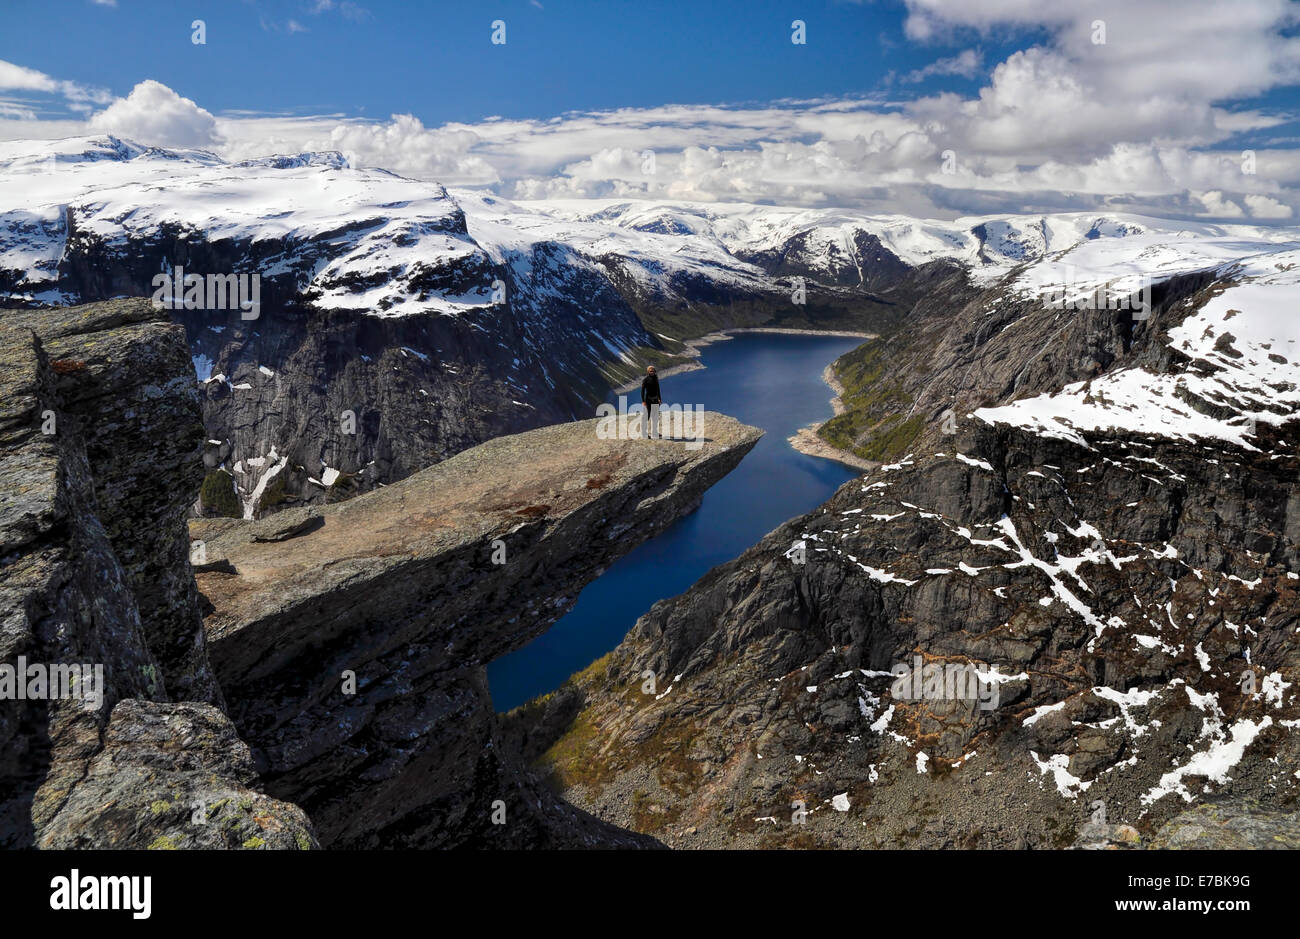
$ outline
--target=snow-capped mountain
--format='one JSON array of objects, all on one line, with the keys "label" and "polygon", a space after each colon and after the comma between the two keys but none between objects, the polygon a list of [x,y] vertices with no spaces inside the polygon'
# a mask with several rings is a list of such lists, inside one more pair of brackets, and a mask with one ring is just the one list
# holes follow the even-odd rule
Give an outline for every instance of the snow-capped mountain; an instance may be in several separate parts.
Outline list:
[{"label": "snow-capped mountain", "polygon": [[[1212,278],[1265,276],[1273,254],[1297,249],[1295,230],[1091,214],[962,218],[948,221],[754,205],[612,200],[521,202],[351,166],[337,152],[306,153],[229,163],[205,151],[158,149],[106,136],[0,143],[0,306],[58,305],[124,296],[151,297],[158,274],[258,275],[261,313],[246,321],[237,310],[175,309],[172,316],[185,326],[206,404],[211,467],[229,472],[244,513],[256,513],[283,499],[320,499],[337,486],[369,486],[399,477],[495,434],[577,416],[647,361],[680,362],[686,340],[719,328],[772,325],[876,331],[894,325],[935,288],[931,261],[961,266],[966,281],[982,287],[1006,281],[1008,297],[1128,276],[1135,283],[1206,271]],[[1253,360],[1279,368],[1267,336],[1251,334]],[[356,415],[356,433],[338,430],[343,412]]]},{"label": "snow-capped mountain", "polygon": [[[871,215],[834,210],[787,208],[747,204],[634,202],[609,200],[554,200],[518,203],[523,207],[565,219],[616,225],[620,228],[711,240],[736,258],[780,258],[797,246],[800,262],[829,281],[841,276],[846,266],[862,273],[856,282],[867,282],[869,263],[889,256],[912,268],[937,260],[959,261],[983,283],[995,279],[1020,264],[1042,260],[1089,243],[1111,244],[1112,260],[1132,253],[1128,247],[1115,247],[1117,240],[1146,235],[1171,245],[1170,254],[1200,265],[1199,258],[1239,257],[1296,239],[1296,229],[1167,220],[1132,214],[1065,213],[1052,215],[970,216],[947,221],[920,219],[897,215]],[[876,249],[874,257],[864,257],[858,245],[868,238]],[[1155,263],[1143,265],[1153,273],[1162,269]],[[1203,251],[1202,242],[1216,245]]]},{"label": "snow-capped mountain", "polygon": [[[1300,399],[1300,329],[1290,311],[1300,299],[1300,230],[1090,213],[935,220],[749,205],[615,201],[521,203],[351,166],[323,152],[232,163],[205,152],[152,150],[109,137],[57,142],[0,144],[0,306],[62,304],[125,295],[148,297],[156,273],[256,273],[263,280],[261,316],[246,321],[239,310],[177,309],[203,396],[207,435],[204,509],[255,516],[287,502],[327,500],[391,481],[494,435],[577,417],[645,361],[681,362],[682,341],[717,328],[754,325],[847,326],[886,333],[840,359],[845,411],[828,424],[841,443],[883,463],[812,514],[791,521],[680,597],[657,604],[610,661],[625,674],[673,675],[673,689],[647,702],[660,745],[632,767],[624,759],[644,742],[645,712],[626,710],[626,685],[586,671],[581,700],[549,699],[603,727],[598,748],[553,748],[605,773],[653,774],[662,753],[697,829],[725,844],[763,844],[776,810],[808,798],[842,821],[824,842],[841,846],[1071,844],[1084,801],[1098,799],[1145,837],[1204,794],[1294,800],[1300,747],[1297,662],[1300,495],[1293,440]],[[1003,704],[987,712],[959,699],[938,705],[896,694],[885,676],[918,653],[996,677]],[[952,820],[916,831],[914,807],[942,798]],[[646,823],[621,805],[582,806],[627,827]],[[848,811],[864,803],[888,808],[870,827]],[[791,300],[796,277],[807,281],[807,305]],[[1025,810],[991,816],[988,806],[1014,803]]]},{"label": "snow-capped mountain", "polygon": [[1036,265],[1016,279],[1012,288],[1027,293],[1041,291],[1044,284],[1069,281],[1075,294],[1090,294],[1105,282],[1117,293],[1131,294],[1145,284],[1162,283],[1176,276],[1203,272],[1222,287],[1179,323],[1169,326],[1162,339],[1171,354],[1161,363],[1134,364],[1036,396],[976,412],[981,419],[1023,426],[1037,433],[1083,441],[1082,432],[1112,430],[1144,432],[1183,440],[1218,439],[1252,450],[1260,422],[1280,426],[1300,414],[1300,321],[1294,313],[1300,303],[1300,240],[1282,242],[1260,251],[1260,245],[1227,238],[1203,239],[1189,244],[1144,236],[1121,253],[1105,242],[1079,246],[1065,258]]},{"label": "snow-capped mountain", "polygon": [[566,264],[616,263],[647,289],[673,294],[674,284],[703,276],[734,289],[771,290],[773,276],[803,274],[826,285],[871,286],[880,267],[894,274],[939,259],[961,262],[986,278],[1089,241],[1106,242],[1153,232],[1179,236],[1188,256],[1205,240],[1236,238],[1239,255],[1250,254],[1250,245],[1290,239],[1290,231],[1251,226],[1171,222],[1129,215],[1068,214],[1049,216],[967,217],[948,221],[754,205],[575,200],[515,203],[479,190],[453,190],[376,169],[354,169],[336,152],[305,153],[229,163],[206,151],[163,150],[107,136],[48,141],[0,141],[0,295],[8,305],[93,299],[93,286],[69,277],[70,256],[90,242],[128,269],[169,230],[193,239],[246,245],[245,260],[265,279],[289,278],[300,297],[319,309],[352,309],[378,318],[425,313],[454,314],[493,307],[492,265],[511,266],[518,283],[550,289],[548,272],[532,255],[539,244],[565,245],[573,251]]}]

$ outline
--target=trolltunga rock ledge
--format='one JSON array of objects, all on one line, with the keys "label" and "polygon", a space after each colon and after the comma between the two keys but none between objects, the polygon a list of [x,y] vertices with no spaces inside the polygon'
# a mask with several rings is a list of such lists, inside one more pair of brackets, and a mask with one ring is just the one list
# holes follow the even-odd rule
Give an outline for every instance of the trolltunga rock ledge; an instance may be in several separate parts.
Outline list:
[{"label": "trolltunga rock ledge", "polygon": [[[259,521],[208,519],[191,521],[191,538],[204,544],[196,580],[211,606],[205,622],[209,653],[236,725],[259,757],[269,793],[299,801],[311,816],[324,844],[342,847],[533,846],[652,844],[558,802],[500,742],[486,679],[485,665],[544,632],[573,605],[580,590],[613,561],[696,507],[704,492],[738,464],[762,433],[722,414],[704,413],[702,446],[679,440],[600,439],[596,420],[557,425],[489,441],[394,484],[339,504],[290,510]],[[507,824],[492,825],[493,802],[504,802]]]}]

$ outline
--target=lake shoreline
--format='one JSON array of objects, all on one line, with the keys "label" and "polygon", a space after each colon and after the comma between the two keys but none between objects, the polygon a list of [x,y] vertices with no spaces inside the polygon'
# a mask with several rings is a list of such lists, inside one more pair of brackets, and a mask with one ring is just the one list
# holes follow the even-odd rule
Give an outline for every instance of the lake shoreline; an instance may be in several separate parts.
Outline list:
[{"label": "lake shoreline", "polygon": [[[866,339],[877,338],[877,334],[848,330],[816,330],[776,327],[737,327],[710,333],[694,339],[680,340],[685,346],[685,351],[681,354],[697,360],[680,364],[658,371],[659,378],[664,379],[675,375],[706,368],[699,360],[703,348],[714,343],[732,339],[735,335],[760,333],[819,336],[835,338],[855,338]],[[640,378],[612,389],[612,393],[618,395],[627,394],[640,388]]]},{"label": "lake shoreline", "polygon": [[[705,368],[699,360],[703,348],[715,343],[732,339],[737,335],[761,333],[869,339],[877,338],[878,334],[847,330],[826,331],[778,327],[739,327],[713,332],[691,340],[681,340],[686,346],[685,354],[697,360],[666,368],[657,373],[661,379]],[[819,435],[819,430],[826,422],[822,421],[807,425],[788,438],[789,446],[808,456],[835,461],[856,470],[868,471],[881,466],[879,462],[866,460],[849,451],[836,448]],[[834,376],[833,362],[825,367],[822,373],[822,381],[834,392],[830,402],[834,417],[842,414],[846,408],[843,402],[844,388]],[[613,394],[623,395],[639,389],[641,381],[637,380],[615,388]]]},{"label": "lake shoreline", "polygon": [[[873,470],[882,464],[878,462],[866,460],[848,451],[836,448],[819,435],[819,430],[827,422],[823,421],[811,424],[797,431],[788,441],[793,448],[807,455],[836,461],[853,468],[865,471]],[[834,393],[830,401],[834,417],[842,414],[846,410],[842,396],[846,391],[835,376],[832,363],[826,366],[822,374],[822,380]]]},{"label": "lake shoreline", "polygon": [[488,667],[488,680],[495,708],[501,713],[560,688],[565,681],[617,647],[646,611],[665,598],[683,593],[715,567],[739,556],[780,525],[814,510],[862,471],[836,459],[800,452],[786,441],[802,427],[827,418],[829,393],[822,376],[826,366],[862,343],[861,336],[786,335],[715,334],[704,344],[702,369],[670,380],[663,388],[669,401],[708,402],[711,409],[766,431],[765,435],[735,468],[703,494],[699,507],[629,553],[584,587],[570,609],[547,630],[526,645],[494,660]]}]

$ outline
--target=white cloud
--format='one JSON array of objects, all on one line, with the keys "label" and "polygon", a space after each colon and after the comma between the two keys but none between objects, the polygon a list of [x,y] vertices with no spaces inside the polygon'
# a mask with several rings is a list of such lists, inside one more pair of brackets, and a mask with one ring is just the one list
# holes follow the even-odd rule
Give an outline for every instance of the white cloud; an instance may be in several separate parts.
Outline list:
[{"label": "white cloud", "polygon": [[976,76],[983,64],[983,53],[977,50],[967,49],[953,57],[942,58],[920,69],[911,72],[901,80],[910,83],[920,82],[932,76],[954,75],[970,79]]},{"label": "white cloud", "polygon": [[53,92],[58,90],[59,82],[39,71],[4,61],[0,61],[0,88],[19,90],[32,90]]},{"label": "white cloud", "polygon": [[[216,118],[154,82],[150,93],[132,92],[138,108],[120,103],[92,119],[93,128],[174,146],[207,146],[234,161],[288,151],[339,150],[355,163],[457,186],[490,186],[512,198],[644,197],[702,201],[766,201],[790,204],[842,206],[937,217],[984,212],[1118,209],[1164,214],[1242,216],[1243,192],[1269,201],[1244,202],[1256,218],[1281,219],[1298,199],[1290,186],[1300,183],[1300,150],[1258,150],[1258,175],[1244,175],[1237,150],[1198,151],[1199,142],[1113,142],[1084,150],[1065,145],[1047,148],[1033,160],[1001,139],[998,127],[970,127],[950,117],[972,102],[956,102],[947,124],[929,114],[935,102],[886,106],[869,100],[838,100],[743,108],[695,105],[570,114],[550,120],[491,120],[429,128],[413,115],[396,115],[382,122],[331,116],[297,118],[237,114]],[[0,136],[34,136],[31,122],[7,124],[0,109]],[[942,152],[956,150],[957,172],[942,172]],[[646,150],[654,152],[654,173],[644,171]],[[1219,192],[1207,203],[1194,193]]]},{"label": "white cloud", "polygon": [[1239,218],[1246,215],[1240,206],[1225,197],[1221,191],[1208,191],[1197,195],[1197,197],[1205,207],[1209,216],[1216,217]]},{"label": "white cloud", "polygon": [[120,98],[90,118],[90,130],[127,137],[143,144],[167,147],[212,147],[220,142],[215,117],[191,100],[181,96],[166,86],[154,80],[148,80],[138,83],[126,98]]},{"label": "white cloud", "polygon": [[315,0],[309,11],[310,14],[315,15],[331,11],[337,12],[345,18],[355,22],[360,22],[373,18],[370,10],[348,0]]},{"label": "white cloud", "polygon": [[1258,219],[1277,219],[1290,218],[1293,213],[1291,206],[1285,205],[1278,201],[1267,196],[1252,194],[1245,194],[1243,198],[1249,208],[1252,216]]},{"label": "white cloud", "polygon": [[[381,167],[403,175],[458,185],[481,185],[499,182],[498,174],[489,161],[481,155],[470,152],[481,140],[473,130],[463,127],[426,128],[414,115],[393,115],[384,123],[351,120],[337,121],[221,121],[221,128],[229,143],[224,152],[242,159],[285,150],[339,150],[357,165]],[[269,151],[265,131],[276,128]]]},{"label": "white cloud", "polygon": [[112,99],[111,95],[102,89],[93,88],[76,82],[59,80],[37,70],[0,60],[0,91],[12,91],[57,96],[72,110],[88,110],[92,104],[102,104]]}]

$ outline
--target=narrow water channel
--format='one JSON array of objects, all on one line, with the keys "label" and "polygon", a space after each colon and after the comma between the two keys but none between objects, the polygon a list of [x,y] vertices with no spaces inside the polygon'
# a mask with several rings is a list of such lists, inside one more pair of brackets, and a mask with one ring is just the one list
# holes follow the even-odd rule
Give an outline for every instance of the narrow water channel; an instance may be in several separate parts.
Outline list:
[{"label": "narrow water channel", "polygon": [[567,678],[617,646],[636,621],[655,601],[682,593],[712,567],[735,558],[784,521],[815,508],[855,473],[845,465],[796,452],[787,441],[799,428],[831,416],[830,391],[821,378],[825,366],[860,343],[860,339],[810,335],[745,333],[704,347],[701,361],[706,368],[668,377],[662,381],[664,403],[699,404],[765,430],[766,434],[735,470],[706,493],[699,509],[619,560],[583,590],[573,610],[541,637],[487,667],[494,706],[502,712],[561,685]]}]

